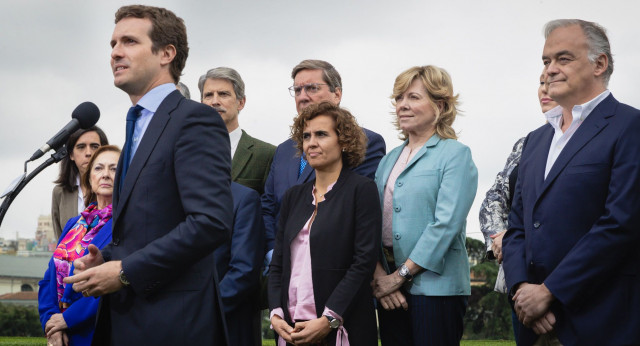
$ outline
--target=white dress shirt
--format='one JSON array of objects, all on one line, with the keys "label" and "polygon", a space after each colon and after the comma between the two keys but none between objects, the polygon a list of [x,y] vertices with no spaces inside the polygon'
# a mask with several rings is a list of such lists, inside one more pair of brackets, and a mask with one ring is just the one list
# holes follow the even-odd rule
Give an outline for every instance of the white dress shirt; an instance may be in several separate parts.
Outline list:
[{"label": "white dress shirt", "polygon": [[561,106],[558,106],[544,113],[547,120],[555,131],[549,150],[545,171],[545,179],[560,154],[578,128],[597,105],[606,98],[610,94],[610,90],[606,90],[593,99],[583,104],[574,106],[572,110],[572,114],[573,118],[572,122],[565,132],[562,131],[563,119],[562,114],[563,110]]},{"label": "white dress shirt", "polygon": [[229,133],[229,136],[231,148],[231,158],[233,159],[234,155],[239,143],[240,139],[242,135],[242,131],[239,125],[236,129]]}]

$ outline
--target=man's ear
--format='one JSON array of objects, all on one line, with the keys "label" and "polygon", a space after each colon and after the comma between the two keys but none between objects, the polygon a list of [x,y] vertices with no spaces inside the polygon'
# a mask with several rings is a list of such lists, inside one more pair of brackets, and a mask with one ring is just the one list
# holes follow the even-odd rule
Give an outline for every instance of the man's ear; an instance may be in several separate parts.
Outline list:
[{"label": "man's ear", "polygon": [[176,49],[174,45],[170,44],[163,47],[165,48],[160,49],[159,53],[161,57],[161,62],[162,66],[170,64],[172,62],[176,55]]},{"label": "man's ear", "polygon": [[598,77],[602,76],[606,71],[610,62],[609,63],[608,57],[604,54],[600,54],[596,59],[594,63],[595,65],[594,74],[597,78]]}]

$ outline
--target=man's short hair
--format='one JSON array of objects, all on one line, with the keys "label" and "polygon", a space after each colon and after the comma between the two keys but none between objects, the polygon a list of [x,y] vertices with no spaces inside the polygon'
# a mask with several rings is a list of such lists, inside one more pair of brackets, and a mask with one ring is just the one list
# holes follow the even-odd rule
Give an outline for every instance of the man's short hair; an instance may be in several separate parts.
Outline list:
[{"label": "man's short hair", "polygon": [[176,50],[176,55],[171,62],[170,71],[175,83],[179,82],[180,76],[185,66],[189,51],[186,28],[183,20],[175,15],[172,11],[163,8],[140,5],[122,6],[115,14],[115,22],[116,24],[121,20],[128,17],[143,18],[149,19],[152,23],[152,28],[149,34],[152,44],[152,53],[156,54],[160,49],[172,44]]},{"label": "man's short hair", "polygon": [[556,29],[569,26],[576,25],[580,26],[587,39],[587,43],[589,47],[589,51],[588,58],[590,62],[594,63],[601,54],[605,54],[608,59],[608,64],[607,68],[602,76],[606,87],[607,86],[614,69],[614,61],[611,52],[610,44],[606,33],[606,29],[596,23],[577,19],[557,19],[548,22],[544,28],[544,33],[545,39]]},{"label": "man's short hair", "polygon": [[218,67],[209,70],[203,75],[199,79],[198,86],[202,100],[203,94],[204,85],[207,79],[222,79],[227,80],[232,83],[236,99],[240,100],[245,98],[245,85],[241,77],[237,71],[231,68],[225,67]]},{"label": "man's short hair", "polygon": [[176,86],[179,91],[185,98],[190,99],[191,97],[189,89],[184,83],[180,82],[179,81],[176,85]]},{"label": "man's short hair", "polygon": [[302,70],[323,70],[323,81],[328,85],[330,92],[335,92],[336,88],[338,88],[342,90],[342,86],[340,74],[337,71],[331,64],[325,61],[319,60],[315,60],[307,59],[309,60],[304,60],[294,67],[291,74],[291,78],[295,80],[295,76]]}]

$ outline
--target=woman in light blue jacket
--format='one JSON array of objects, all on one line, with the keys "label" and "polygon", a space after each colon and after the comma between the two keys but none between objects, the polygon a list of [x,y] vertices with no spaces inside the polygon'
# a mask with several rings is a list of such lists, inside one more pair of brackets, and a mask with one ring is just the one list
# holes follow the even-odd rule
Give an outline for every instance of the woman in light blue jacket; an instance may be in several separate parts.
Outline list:
[{"label": "woman in light blue jacket", "polygon": [[466,219],[477,190],[477,172],[468,147],[458,142],[452,124],[456,117],[457,95],[453,94],[451,78],[445,70],[434,66],[412,67],[396,78],[392,97],[396,110],[396,124],[405,142],[385,156],[380,163],[375,176],[383,209],[382,256],[375,273],[372,285],[378,302],[380,331],[383,345],[447,345],[458,344],[463,333],[463,319],[470,290],[469,265],[465,244]]}]

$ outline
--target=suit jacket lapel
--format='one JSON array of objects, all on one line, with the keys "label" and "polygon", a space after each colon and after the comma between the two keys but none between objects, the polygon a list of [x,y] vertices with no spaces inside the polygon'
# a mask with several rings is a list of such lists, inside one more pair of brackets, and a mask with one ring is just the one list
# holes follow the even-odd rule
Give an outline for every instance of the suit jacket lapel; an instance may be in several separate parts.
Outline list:
[{"label": "suit jacket lapel", "polygon": [[404,147],[408,141],[405,141],[402,146],[398,147],[396,151],[395,149],[387,155],[386,161],[385,165],[381,171],[381,180],[382,184],[378,187],[381,198],[383,195],[384,197],[383,193],[389,177],[392,170]]},{"label": "suit jacket lapel", "polygon": [[142,169],[145,165],[147,161],[170,118],[170,114],[177,106],[182,97],[177,90],[167,96],[162,102],[153,116],[134,155],[123,184],[122,189],[118,195],[115,215],[120,215],[126,203]]},{"label": "suit jacket lapel", "polygon": [[608,118],[614,115],[615,106],[617,102],[611,94],[593,110],[579,127],[564,148],[554,163],[542,186],[542,190],[538,196],[542,195],[558,176],[575,155],[592,139],[608,125]]},{"label": "suit jacket lapel", "polygon": [[538,146],[534,148],[535,152],[531,156],[533,159],[532,168],[533,166],[533,180],[535,188],[535,194],[536,198],[541,195],[542,189],[545,179],[544,175],[546,168],[546,164],[551,142],[555,133],[555,131],[551,125],[547,124]]},{"label": "suit jacket lapel", "polygon": [[231,177],[232,181],[235,181],[243,170],[253,154],[250,147],[253,147],[254,143],[252,138],[246,134],[244,130],[242,130],[242,134],[234,155],[232,161],[232,166]]},{"label": "suit jacket lapel", "polygon": [[[315,176],[315,170],[307,163],[303,171],[300,175],[297,180],[297,184],[300,184],[308,181],[314,178]],[[300,159],[298,156],[298,165],[297,167],[299,172],[299,167]]]}]

